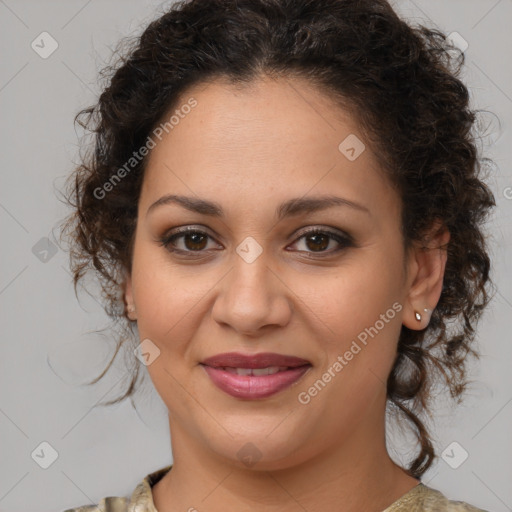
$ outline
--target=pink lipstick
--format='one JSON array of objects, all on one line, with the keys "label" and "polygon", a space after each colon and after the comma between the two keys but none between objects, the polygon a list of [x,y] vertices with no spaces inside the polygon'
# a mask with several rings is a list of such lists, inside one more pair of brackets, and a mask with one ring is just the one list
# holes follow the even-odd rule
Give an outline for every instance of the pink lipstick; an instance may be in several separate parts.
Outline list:
[{"label": "pink lipstick", "polygon": [[272,353],[264,353],[249,355],[234,352],[221,354],[207,358],[201,364],[215,385],[220,389],[233,397],[245,399],[254,399],[265,398],[287,388],[300,379],[312,366],[309,361],[293,356],[289,356]]}]

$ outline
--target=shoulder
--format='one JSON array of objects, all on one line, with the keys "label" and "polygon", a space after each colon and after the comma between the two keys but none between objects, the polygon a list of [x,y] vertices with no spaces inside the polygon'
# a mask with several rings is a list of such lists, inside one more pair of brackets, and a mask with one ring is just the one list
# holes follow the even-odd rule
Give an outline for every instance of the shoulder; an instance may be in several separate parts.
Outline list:
[{"label": "shoulder", "polygon": [[107,497],[101,499],[97,504],[80,506],[78,507],[65,510],[62,512],[128,512],[128,505],[129,503],[128,498],[122,497]]},{"label": "shoulder", "polygon": [[171,469],[172,465],[170,465],[159,469],[147,475],[135,488],[129,497],[114,497],[112,496],[103,498],[96,504],[84,505],[74,508],[64,510],[63,512],[156,512],[154,506],[152,492],[151,488]]},{"label": "shoulder", "polygon": [[438,490],[431,488],[421,483],[408,492],[384,511],[382,512],[476,512],[490,512],[483,510],[461,501],[454,501],[450,500]]}]

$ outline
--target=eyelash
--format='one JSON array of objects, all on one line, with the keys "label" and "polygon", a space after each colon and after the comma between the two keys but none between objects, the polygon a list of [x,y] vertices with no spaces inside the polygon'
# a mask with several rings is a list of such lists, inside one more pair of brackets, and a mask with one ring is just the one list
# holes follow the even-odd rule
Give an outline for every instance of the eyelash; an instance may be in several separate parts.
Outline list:
[{"label": "eyelash", "polygon": [[[299,232],[298,238],[292,243],[294,243],[308,236],[319,234],[326,235],[332,240],[334,240],[340,244],[341,248],[329,251],[300,251],[314,256],[308,256],[314,258],[319,256],[324,257],[323,255],[329,256],[337,253],[347,248],[356,246],[353,239],[349,234],[341,234],[327,229],[319,228],[313,228]],[[200,255],[208,250],[199,250],[195,251],[178,249],[171,246],[176,240],[190,234],[206,235],[207,237],[212,238],[208,233],[197,228],[191,227],[184,227],[166,234],[158,239],[159,245],[163,246],[167,250],[172,253],[187,255],[195,253]]]}]

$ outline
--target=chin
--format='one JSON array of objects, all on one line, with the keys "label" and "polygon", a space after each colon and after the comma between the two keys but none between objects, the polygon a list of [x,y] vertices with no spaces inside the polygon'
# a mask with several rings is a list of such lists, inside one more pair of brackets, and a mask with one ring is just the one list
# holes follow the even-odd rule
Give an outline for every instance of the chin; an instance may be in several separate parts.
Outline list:
[{"label": "chin", "polygon": [[226,436],[217,444],[210,436],[208,440],[209,448],[228,463],[240,469],[245,469],[257,471],[270,471],[287,469],[305,461],[311,455],[298,448],[305,446],[301,439],[294,439],[293,432],[276,432],[269,434],[272,429],[256,432],[252,429],[250,434],[233,436],[233,438]]}]

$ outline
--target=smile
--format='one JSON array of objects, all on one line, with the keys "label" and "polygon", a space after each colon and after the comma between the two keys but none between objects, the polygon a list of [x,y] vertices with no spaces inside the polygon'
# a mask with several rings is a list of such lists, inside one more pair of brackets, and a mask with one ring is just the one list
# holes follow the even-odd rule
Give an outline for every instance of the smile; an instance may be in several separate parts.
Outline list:
[{"label": "smile", "polygon": [[250,368],[216,367],[207,366],[202,364],[202,366],[214,384],[221,390],[234,397],[244,399],[259,399],[271,396],[287,388],[296,382],[311,368],[310,364],[294,367],[280,367]]}]

